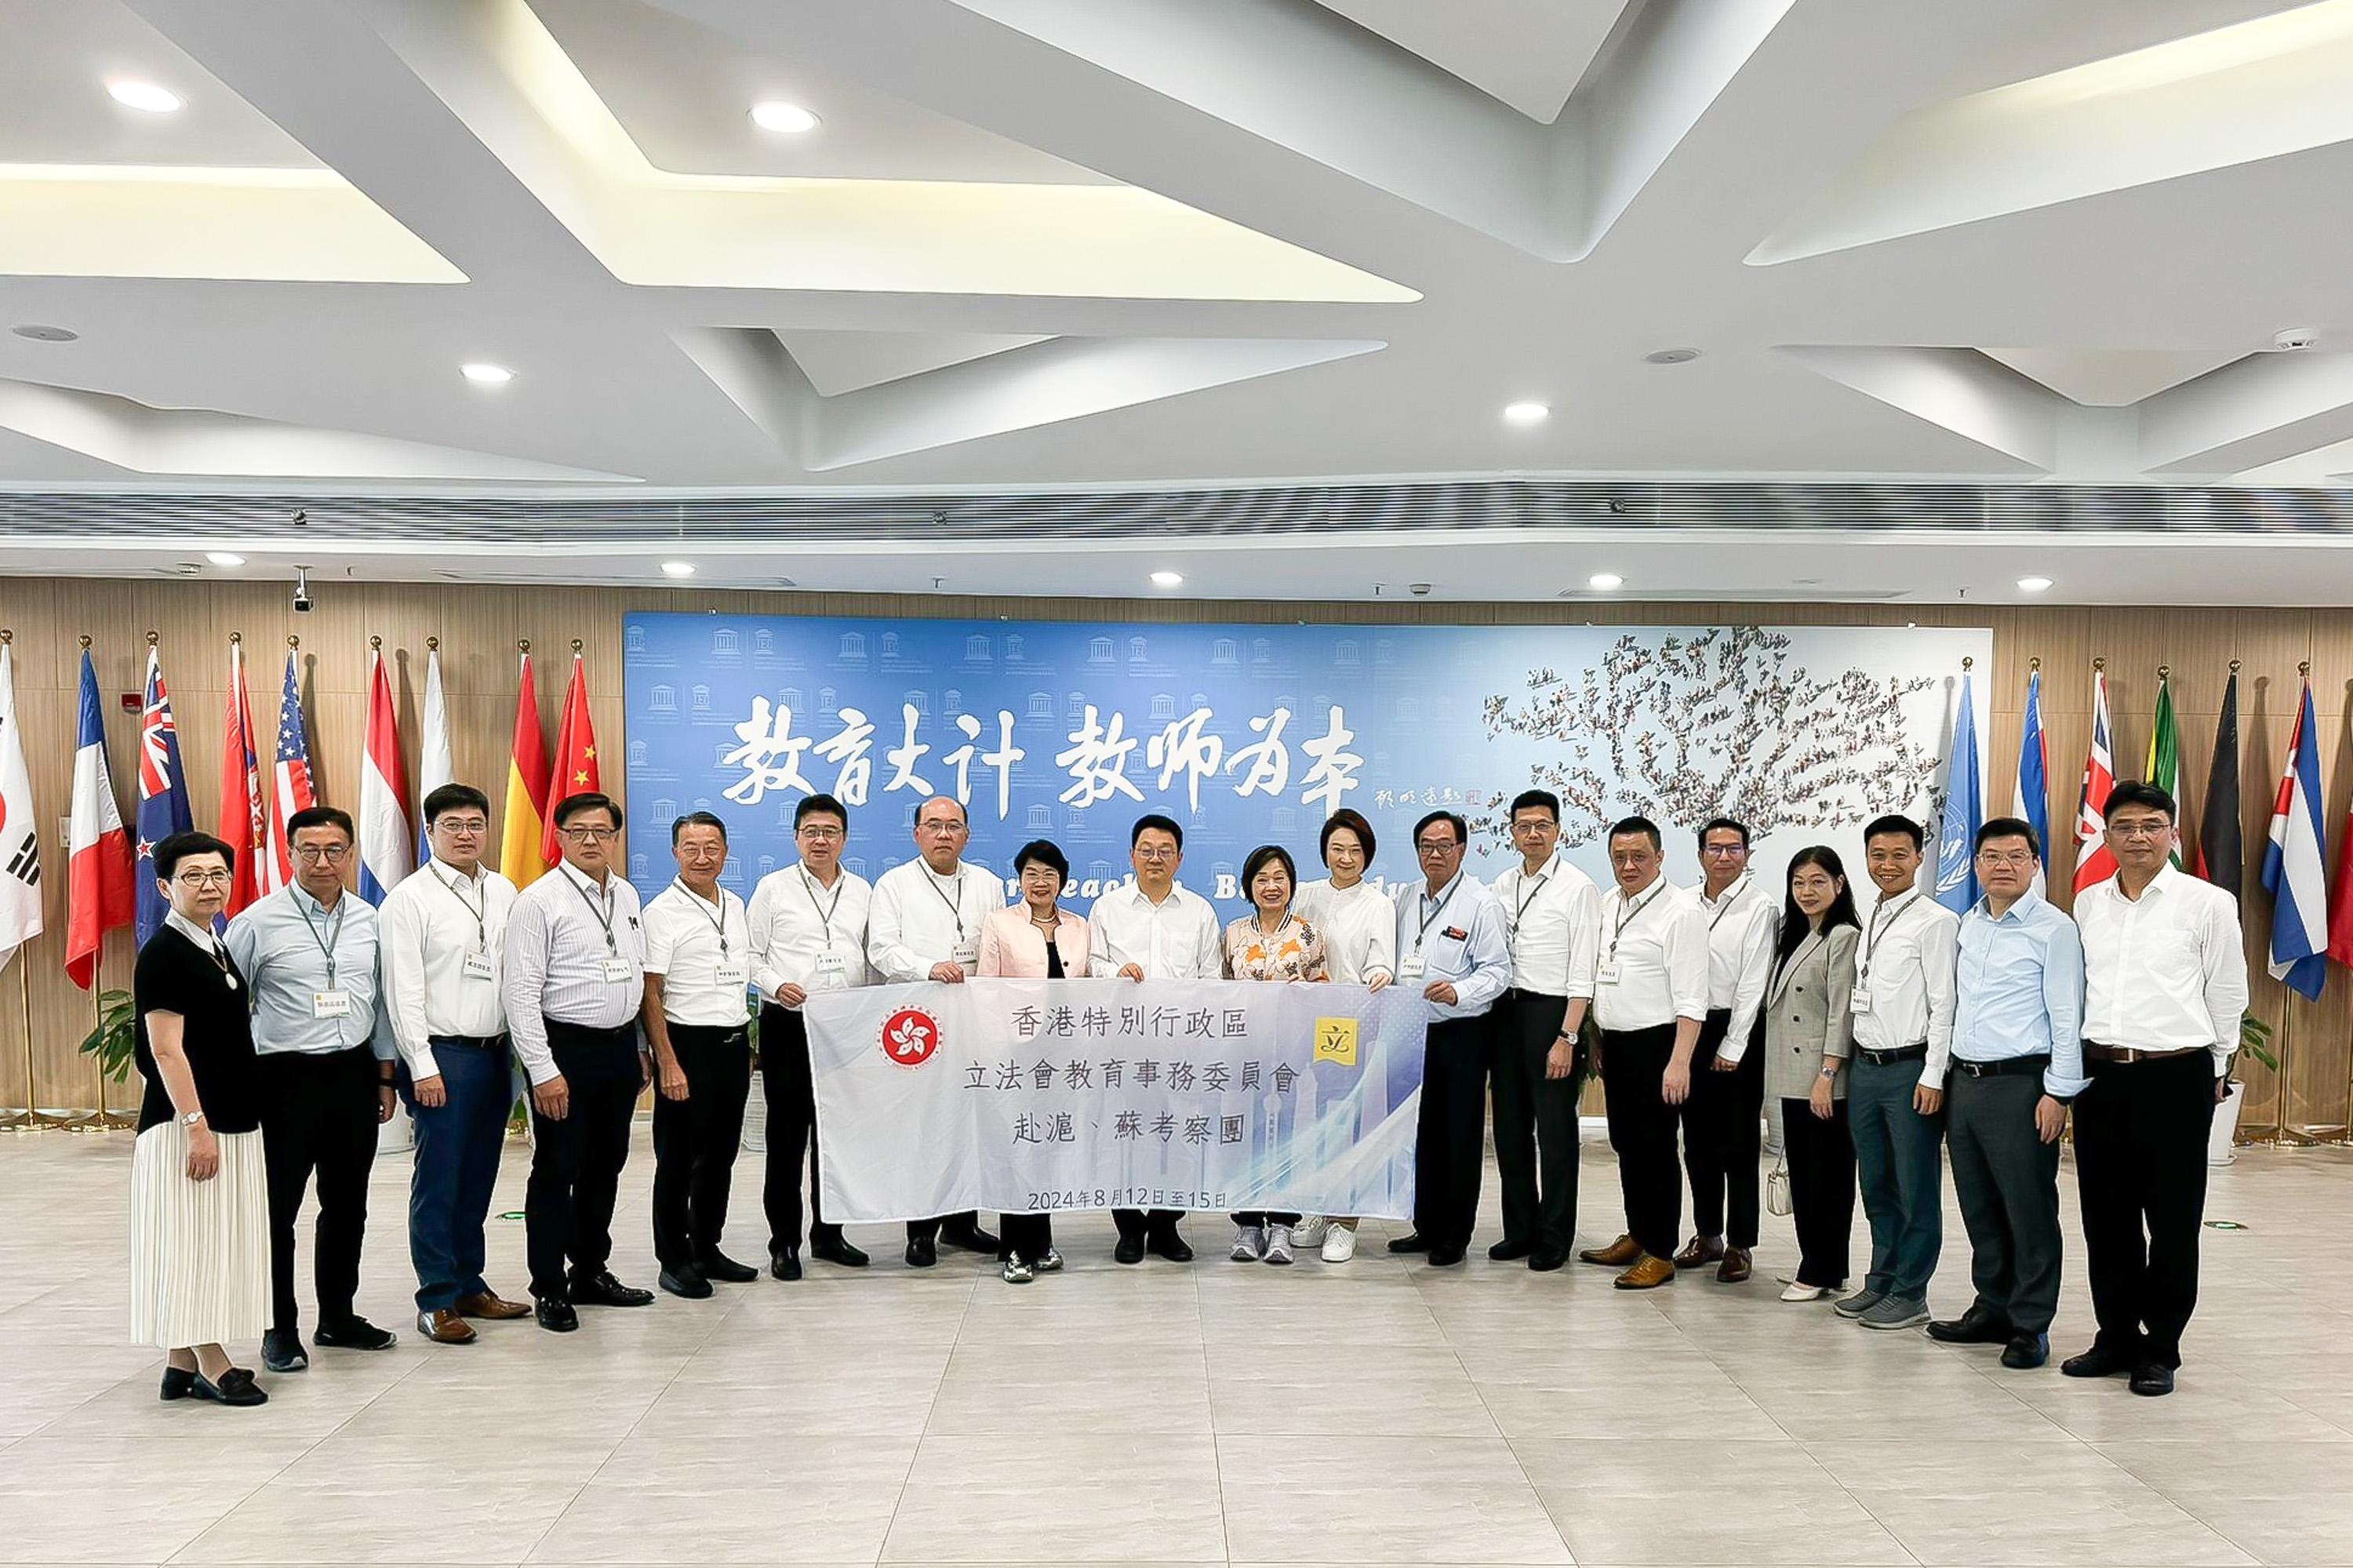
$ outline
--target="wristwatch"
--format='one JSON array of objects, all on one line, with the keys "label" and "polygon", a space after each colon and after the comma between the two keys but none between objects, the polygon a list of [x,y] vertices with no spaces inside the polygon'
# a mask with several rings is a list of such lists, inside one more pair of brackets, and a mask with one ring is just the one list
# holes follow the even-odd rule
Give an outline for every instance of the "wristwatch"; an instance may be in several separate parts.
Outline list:
[{"label": "wristwatch", "polygon": [[205,1119],[206,1113],[201,1107],[179,1118],[179,1124],[185,1127],[192,1127],[196,1123]]}]

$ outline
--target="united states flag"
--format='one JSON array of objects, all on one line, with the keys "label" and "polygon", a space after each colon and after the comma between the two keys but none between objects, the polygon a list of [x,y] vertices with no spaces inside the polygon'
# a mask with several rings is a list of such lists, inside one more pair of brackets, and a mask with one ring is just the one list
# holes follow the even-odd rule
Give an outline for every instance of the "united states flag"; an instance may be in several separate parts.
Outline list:
[{"label": "united states flag", "polygon": [[272,893],[290,883],[292,872],[290,847],[286,823],[292,815],[317,803],[310,770],[294,652],[290,651],[287,659],[272,774],[274,810],[269,827],[269,854],[265,863],[264,893]]}]

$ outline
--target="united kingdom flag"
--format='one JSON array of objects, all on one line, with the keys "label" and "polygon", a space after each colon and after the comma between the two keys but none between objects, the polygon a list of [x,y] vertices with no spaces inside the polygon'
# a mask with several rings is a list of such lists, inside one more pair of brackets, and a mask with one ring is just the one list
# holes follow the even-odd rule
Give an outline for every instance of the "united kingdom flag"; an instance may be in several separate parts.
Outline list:
[{"label": "united kingdom flag", "polygon": [[170,906],[158,885],[152,855],[155,845],[172,833],[189,831],[193,824],[175,725],[156,648],[150,646],[138,757],[138,798],[136,821],[136,938],[142,946],[160,927]]}]

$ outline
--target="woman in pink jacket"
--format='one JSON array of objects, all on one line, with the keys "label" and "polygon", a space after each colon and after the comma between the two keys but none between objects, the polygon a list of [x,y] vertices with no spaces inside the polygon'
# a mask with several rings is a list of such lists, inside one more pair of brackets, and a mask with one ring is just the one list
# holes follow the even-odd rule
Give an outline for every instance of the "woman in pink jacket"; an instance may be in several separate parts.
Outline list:
[{"label": "woman in pink jacket", "polygon": [[[1016,855],[1015,865],[1024,901],[991,914],[982,922],[976,973],[979,976],[1058,980],[1086,976],[1090,948],[1089,928],[1084,918],[1059,907],[1057,900],[1070,875],[1067,859],[1055,844],[1042,839],[1025,845]],[[1007,1213],[1001,1228],[1005,1252],[1001,1277],[1009,1284],[1030,1283],[1036,1273],[1060,1270],[1063,1261],[1052,1243],[1050,1214]]]}]

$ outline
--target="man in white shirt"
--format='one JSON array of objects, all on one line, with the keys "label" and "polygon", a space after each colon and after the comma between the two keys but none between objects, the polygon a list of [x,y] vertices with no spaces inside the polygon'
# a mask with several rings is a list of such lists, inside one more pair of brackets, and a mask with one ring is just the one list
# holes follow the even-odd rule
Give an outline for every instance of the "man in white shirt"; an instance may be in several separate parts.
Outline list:
[{"label": "man in white shirt", "polygon": [[[953,798],[934,797],[918,807],[913,834],[920,858],[892,868],[874,883],[870,908],[869,957],[881,984],[928,980],[943,983],[963,983],[975,970],[983,920],[1006,903],[1001,878],[961,859],[970,833],[965,808]],[[976,1211],[956,1214],[906,1222],[906,1262],[911,1268],[934,1266],[938,1243],[996,1256],[999,1239],[979,1227]]]},{"label": "man in white shirt", "polygon": [[1854,1047],[1849,1085],[1849,1111],[1862,1196],[1873,1239],[1872,1262],[1862,1288],[1837,1303],[1833,1310],[1871,1329],[1899,1330],[1928,1321],[1926,1290],[1941,1251],[1942,1096],[1956,1011],[1959,918],[1917,885],[1925,835],[1918,822],[1893,814],[1874,820],[1864,829],[1866,868],[1880,894],[1863,920],[1852,1005]]},{"label": "man in white shirt", "polygon": [[1758,1037],[1759,1011],[1769,980],[1781,912],[1769,889],[1758,885],[1748,873],[1749,832],[1745,823],[1718,816],[1698,831],[1704,882],[1696,891],[1709,927],[1709,1009],[1695,1052],[1692,1093],[1681,1108],[1685,1163],[1693,1195],[1694,1234],[1673,1261],[1682,1269],[1719,1262],[1717,1279],[1735,1284],[1749,1279],[1759,1222],[1759,1178],[1764,1055]]},{"label": "man in white shirt", "polygon": [[619,806],[599,792],[564,797],[552,811],[565,852],[560,862],[519,894],[509,917],[501,984],[511,1039],[531,1086],[534,1143],[525,1203],[527,1247],[537,1321],[551,1332],[575,1330],[577,1305],[636,1307],[651,1303],[652,1292],[621,1284],[609,1270],[610,1224],[620,1173],[627,1161],[636,1098],[651,1078],[651,1056],[638,1043],[645,949],[638,896],[614,869],[623,820]]},{"label": "man in white shirt", "polygon": [[425,866],[393,887],[377,914],[385,1012],[403,1065],[406,1092],[416,1127],[408,1242],[417,1281],[418,1330],[429,1341],[470,1344],[478,1335],[467,1319],[507,1320],[530,1315],[530,1307],[499,1298],[485,1282],[485,1226],[512,1103],[509,1045],[500,980],[504,933],[517,892],[510,879],[480,865],[490,823],[488,797],[471,785],[451,782],[430,791],[420,805],[431,855]]},{"label": "man in white shirt", "polygon": [[847,1267],[867,1267],[871,1258],[823,1216],[812,1075],[803,1007],[809,996],[872,983],[867,955],[872,887],[840,863],[847,839],[847,809],[836,797],[821,793],[804,797],[795,807],[795,838],[800,862],[762,878],[749,906],[754,985],[761,996],[761,1077],[766,1111],[764,1204],[769,1229],[769,1270],[777,1280],[802,1278],[803,1173],[806,1163],[808,1195],[807,1245],[810,1256]]},{"label": "man in white shirt", "polygon": [[1491,1260],[1525,1259],[1532,1271],[1553,1271],[1565,1266],[1575,1234],[1579,1147],[1577,1101],[1585,1066],[1577,1040],[1591,1001],[1600,895],[1589,876],[1557,854],[1559,801],[1550,790],[1529,789],[1511,802],[1510,833],[1522,863],[1502,873],[1493,885],[1509,945],[1513,982],[1494,1010],[1491,1044],[1495,1154],[1502,1192],[1503,1239],[1489,1248]]},{"label": "man in white shirt", "polygon": [[2238,909],[2232,892],[2191,877],[2168,863],[2176,839],[2177,804],[2165,790],[2129,781],[2114,788],[2105,812],[2105,840],[2118,872],[2078,895],[2073,908],[2084,953],[2086,1086],[2074,1101],[2074,1142],[2087,1266],[2099,1334],[2090,1350],[2062,1363],[2063,1374],[2079,1378],[2129,1373],[2132,1393],[2155,1396],[2172,1392],[2180,1339],[2195,1306],[2211,1118],[2226,1093],[2249,991]]},{"label": "man in white shirt", "polygon": [[1614,1283],[1620,1289],[1650,1289],[1672,1281],[1683,1184],[1676,1158],[1677,1108],[1690,1095],[1694,1056],[1706,1011],[1709,933],[1696,897],[1664,879],[1661,831],[1648,819],[1635,815],[1613,824],[1607,842],[1615,886],[1600,902],[1593,1012],[1600,1032],[1600,1065],[1611,1146],[1618,1155],[1628,1230],[1608,1246],[1580,1251],[1579,1260],[1621,1269]]},{"label": "man in white shirt", "polygon": [[[1090,912],[1090,974],[1134,980],[1218,978],[1222,972],[1222,929],[1210,905],[1175,882],[1182,859],[1183,829],[1171,817],[1149,813],[1136,820],[1130,835],[1134,883],[1103,893]],[[1112,1212],[1118,1233],[1114,1259],[1124,1265],[1141,1264],[1147,1250],[1174,1262],[1188,1262],[1195,1254],[1176,1230],[1184,1211],[1117,1208]]]},{"label": "man in white shirt", "polygon": [[728,852],[724,823],[712,812],[695,810],[674,819],[670,833],[677,876],[645,908],[644,1027],[655,1058],[657,1096],[653,1118],[652,1230],[662,1289],[689,1299],[711,1297],[712,1280],[739,1284],[755,1279],[759,1272],[725,1255],[721,1245],[750,1081],[749,1002],[751,951],[747,913],[740,897],[719,885]]}]

